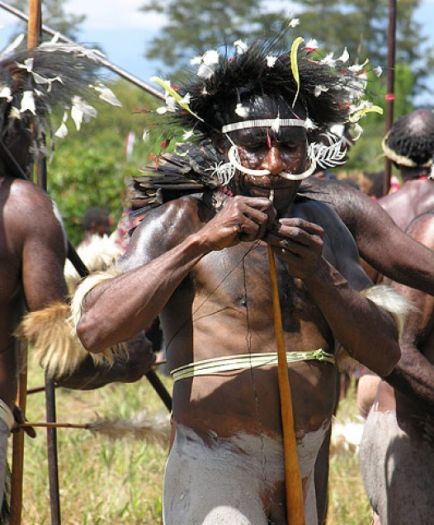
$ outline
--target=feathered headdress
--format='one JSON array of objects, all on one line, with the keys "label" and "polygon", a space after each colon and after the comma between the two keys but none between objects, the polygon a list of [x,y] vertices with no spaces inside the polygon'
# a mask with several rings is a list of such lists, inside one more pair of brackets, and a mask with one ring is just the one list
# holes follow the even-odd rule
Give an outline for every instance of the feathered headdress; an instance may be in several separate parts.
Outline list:
[{"label": "feathered headdress", "polygon": [[[11,172],[19,177],[19,159],[12,159],[9,145],[25,133],[29,137],[31,144],[30,148],[33,155],[37,152],[48,154],[51,142],[55,138],[63,138],[68,132],[67,122],[70,117],[74,122],[76,128],[80,129],[82,122],[96,116],[96,110],[87,102],[88,98],[98,97],[114,105],[121,105],[113,93],[98,81],[97,73],[99,67],[98,52],[75,45],[48,42],[30,50],[17,50],[18,41],[13,45],[8,47],[0,56],[0,156]],[[53,127],[53,111],[56,107],[64,111],[59,127]]]},{"label": "feathered headdress", "polygon": [[369,110],[379,110],[364,98],[366,85],[366,64],[352,66],[348,64],[349,55],[345,50],[340,57],[334,59],[332,53],[321,59],[313,42],[303,45],[304,41],[301,37],[295,38],[290,49],[282,48],[283,34],[277,38],[255,43],[249,47],[237,41],[234,54],[221,55],[215,50],[207,51],[203,56],[194,58],[191,62],[198,66],[197,75],[191,75],[188,81],[177,87],[171,86],[170,82],[153,77],[166,90],[166,106],[157,111],[172,117],[172,121],[207,137],[214,131],[220,132],[222,126],[237,115],[239,120],[248,116],[248,108],[243,108],[243,101],[252,96],[267,94],[285,99],[292,108],[297,100],[303,105],[315,129],[327,129],[334,123],[356,122]]},{"label": "feathered headdress", "polygon": [[[218,136],[237,128],[238,124],[256,126],[254,116],[249,118],[252,99],[266,95],[270,100],[283,101],[292,109],[303,105],[305,116],[303,122],[310,145],[309,156],[321,167],[333,167],[343,162],[347,145],[344,137],[335,134],[332,130],[333,125],[339,124],[354,128],[353,136],[360,137],[361,131],[358,121],[369,111],[382,111],[365,99],[367,62],[352,66],[348,64],[349,56],[346,50],[338,57],[320,55],[315,41],[304,42],[301,37],[296,38],[288,49],[283,46],[284,34],[264,42],[258,42],[249,47],[244,42],[238,41],[234,44],[234,52],[221,54],[216,50],[210,50],[191,61],[197,68],[196,74],[191,74],[187,81],[174,86],[169,82],[156,77],[152,78],[166,91],[166,105],[157,109],[157,113],[170,122],[186,130],[189,137],[200,149]],[[209,187],[224,186],[233,174],[235,161],[229,163],[216,151],[209,155],[210,148],[207,144],[207,163],[201,162],[201,171],[196,171],[188,158],[193,148],[184,148],[180,156],[176,157],[175,163],[180,163],[189,177]],[[173,160],[174,156],[162,155],[162,162],[156,166],[149,166],[146,171],[163,173]],[[276,127],[283,119],[276,118]],[[274,121],[266,125],[274,126]]]}]

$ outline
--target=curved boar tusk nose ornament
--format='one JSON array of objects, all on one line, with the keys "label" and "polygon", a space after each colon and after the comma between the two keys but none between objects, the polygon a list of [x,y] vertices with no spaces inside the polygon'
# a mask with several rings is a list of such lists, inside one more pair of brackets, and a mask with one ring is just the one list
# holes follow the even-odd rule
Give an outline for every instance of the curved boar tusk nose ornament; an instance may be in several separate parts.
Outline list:
[{"label": "curved boar tusk nose ornament", "polygon": [[[238,152],[238,149],[236,145],[232,145],[228,152],[228,158],[231,164],[239,171],[245,174],[253,176],[266,176],[271,174],[270,170],[264,169],[258,169],[258,170],[245,167],[241,163]],[[308,169],[303,172],[298,174],[294,174],[287,172],[281,172],[277,175],[287,180],[294,180],[296,181],[305,179],[312,175],[315,172],[317,165],[315,158],[310,155],[309,156],[311,163]]]},{"label": "curved boar tusk nose ornament", "polygon": [[239,171],[245,174],[255,176],[264,176],[272,174],[269,170],[265,169],[260,170],[252,169],[246,167],[241,164],[240,158],[238,153],[238,149],[236,145],[232,145],[228,152],[228,158],[231,164]]}]

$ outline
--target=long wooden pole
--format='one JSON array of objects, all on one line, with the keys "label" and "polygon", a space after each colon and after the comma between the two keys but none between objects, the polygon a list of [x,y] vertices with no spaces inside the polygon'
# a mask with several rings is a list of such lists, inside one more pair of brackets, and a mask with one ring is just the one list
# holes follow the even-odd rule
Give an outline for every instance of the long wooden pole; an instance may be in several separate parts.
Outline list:
[{"label": "long wooden pole", "polygon": [[278,381],[280,400],[280,408],[282,427],[284,459],[287,525],[304,525],[304,501],[297,450],[291,391],[283,332],[276,265],[275,259],[272,247],[268,244],[268,258],[272,290],[275,332],[278,360]]},{"label": "long wooden pole", "polygon": [[[12,466],[11,489],[11,512],[10,525],[21,525],[22,507],[23,483],[24,459],[24,432],[18,432],[13,437]],[[25,414],[27,395],[27,346],[24,344],[19,344],[19,367],[18,384],[16,404],[21,410],[24,418]],[[28,33],[27,38],[27,47],[30,49],[37,46],[39,38],[41,21],[40,14],[40,0],[30,0],[29,5]]]},{"label": "long wooden pole", "polygon": [[[57,439],[57,429],[52,427],[48,427],[46,436],[47,442],[47,451],[50,511],[52,525],[61,525],[60,497],[59,474]],[[35,47],[40,43],[42,32],[42,21],[41,0],[29,0],[29,32],[32,36],[29,40],[29,48]],[[46,418],[49,423],[56,423],[56,397],[54,381],[45,374],[45,396]],[[37,184],[42,190],[47,191],[47,166],[45,156],[39,154],[37,159],[36,168]]]},{"label": "long wooden pole", "polygon": [[[141,80],[125,70],[102,57],[99,57],[99,62],[105,67],[121,77],[157,98],[164,100],[164,94]],[[0,7],[17,17],[28,22],[28,18],[26,14],[14,7],[9,5],[2,1],[0,1]],[[76,43],[64,35],[43,24],[41,27],[42,31],[52,36],[58,36],[60,41],[73,44]]]},{"label": "long wooden pole", "polygon": [[[394,87],[395,79],[396,36],[396,30],[397,4],[396,0],[389,0],[388,23],[388,28],[387,41],[388,45],[387,60],[387,81],[386,104],[386,111],[385,134],[387,134],[393,124],[394,116],[394,107],[395,91]],[[385,166],[383,186],[383,192],[386,196],[390,189],[392,165],[391,161],[385,156]]]}]

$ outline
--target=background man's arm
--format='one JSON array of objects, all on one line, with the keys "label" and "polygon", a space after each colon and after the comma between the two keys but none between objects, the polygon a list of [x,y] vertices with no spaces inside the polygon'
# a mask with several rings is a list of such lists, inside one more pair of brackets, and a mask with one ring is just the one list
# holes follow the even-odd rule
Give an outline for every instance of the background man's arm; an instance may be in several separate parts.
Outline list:
[{"label": "background man's arm", "polygon": [[66,376],[61,376],[56,378],[56,383],[61,386],[72,389],[87,390],[96,389],[113,382],[134,382],[142,378],[144,374],[152,368],[156,360],[156,356],[152,349],[152,345],[146,337],[143,331],[127,343],[128,355],[117,358],[114,362],[109,364],[104,361],[95,363],[89,354],[81,363],[73,373]]},{"label": "background man's arm", "polygon": [[[385,378],[387,382],[397,389],[420,403],[424,403],[428,410],[434,410],[434,297],[396,283],[392,283],[393,287],[408,299],[415,307],[406,320],[400,341],[401,351],[401,358],[390,375]],[[425,215],[417,219],[411,226],[409,233],[429,248],[434,249],[434,215]],[[422,353],[421,348],[425,348],[430,354],[430,360]]]},{"label": "background man's arm", "polygon": [[434,253],[401,230],[384,210],[374,201],[359,191],[333,183],[328,195],[330,203],[350,230],[356,241],[361,256],[373,267],[382,274],[397,282],[419,289],[434,295]]}]

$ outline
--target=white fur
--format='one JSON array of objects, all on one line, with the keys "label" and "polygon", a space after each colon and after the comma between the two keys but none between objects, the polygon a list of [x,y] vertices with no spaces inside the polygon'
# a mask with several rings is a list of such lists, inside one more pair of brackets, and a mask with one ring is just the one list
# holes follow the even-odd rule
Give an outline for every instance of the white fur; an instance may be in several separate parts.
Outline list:
[{"label": "white fur", "polygon": [[400,335],[402,332],[406,315],[413,310],[413,306],[401,295],[391,287],[384,285],[375,285],[361,292],[364,296],[373,302],[379,307],[390,313],[393,316]]},{"label": "white fur", "polygon": [[[122,253],[122,249],[107,235],[101,236],[95,234],[91,237],[90,242],[82,245],[77,248],[77,252],[80,257],[90,272],[92,273],[106,270],[111,267]],[[69,260],[65,263],[64,275],[70,292],[74,290],[81,278]]]}]

